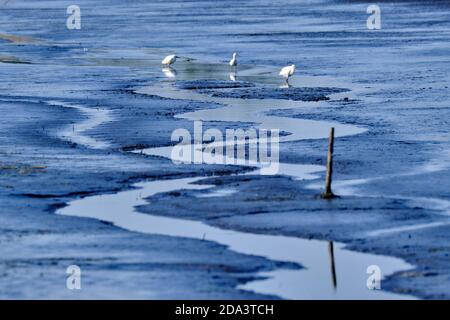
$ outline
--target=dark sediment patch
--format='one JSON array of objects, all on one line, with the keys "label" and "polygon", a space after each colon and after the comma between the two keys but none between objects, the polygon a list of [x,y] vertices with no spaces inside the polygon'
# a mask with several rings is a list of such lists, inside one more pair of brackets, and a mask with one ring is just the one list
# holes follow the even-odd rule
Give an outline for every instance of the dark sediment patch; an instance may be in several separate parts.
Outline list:
[{"label": "dark sediment patch", "polygon": [[21,60],[13,56],[6,56],[0,55],[0,63],[7,63],[24,64],[31,64],[31,63],[27,61]]},{"label": "dark sediment patch", "polygon": [[27,193],[23,194],[23,196],[31,198],[43,199],[50,198],[59,198],[64,197],[64,198],[76,196],[85,196],[94,194],[94,192],[81,191],[79,192],[72,192],[64,194],[47,194],[31,193]]},{"label": "dark sediment patch", "polygon": [[7,34],[0,33],[0,40],[3,40],[11,42],[17,44],[32,44],[41,42],[41,41],[32,37],[26,36],[22,36]]},{"label": "dark sediment patch", "polygon": [[349,91],[348,89],[336,88],[329,88],[325,87],[321,88],[311,88],[307,87],[299,88],[280,88],[257,87],[253,88],[241,88],[224,91],[205,90],[201,90],[201,93],[210,95],[214,97],[244,99],[275,99],[299,101],[318,101],[329,100],[329,95]]},{"label": "dark sediment patch", "polygon": [[176,83],[177,88],[187,90],[196,90],[219,89],[226,89],[237,88],[252,87],[255,85],[250,82],[239,81],[233,82],[235,81],[213,80],[195,80],[191,81],[182,81]]}]

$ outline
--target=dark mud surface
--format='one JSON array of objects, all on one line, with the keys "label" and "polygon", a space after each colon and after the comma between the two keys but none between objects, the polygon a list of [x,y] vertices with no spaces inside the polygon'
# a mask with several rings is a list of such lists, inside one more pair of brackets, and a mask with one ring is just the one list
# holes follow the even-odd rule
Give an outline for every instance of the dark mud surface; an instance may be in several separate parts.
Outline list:
[{"label": "dark mud surface", "polygon": [[[276,3],[253,1],[243,3],[239,13],[224,2],[190,2],[183,9],[176,3],[159,2],[127,4],[117,1],[81,1],[83,28],[75,32],[65,29],[65,1],[55,1],[52,8],[34,1],[19,1],[1,9],[0,41],[0,298],[197,298],[271,298],[236,289],[236,285],[254,279],[258,271],[274,269],[279,263],[228,251],[225,247],[206,241],[132,233],[95,220],[54,215],[56,210],[75,198],[129,189],[133,182],[205,175],[201,183],[216,184],[215,190],[236,190],[226,197],[197,197],[206,191],[183,191],[153,196],[150,204],[139,208],[141,212],[203,221],[216,226],[258,233],[277,234],[346,242],[350,249],[400,257],[417,266],[413,271],[398,273],[382,282],[382,289],[424,298],[450,298],[449,225],[374,234],[378,230],[450,221],[449,131],[449,13],[445,3],[423,4],[416,2],[382,4],[384,28],[375,34],[365,29],[366,4],[331,1],[303,4],[281,10]],[[304,182],[281,176],[229,176],[248,169],[232,166],[173,165],[170,160],[126,152],[131,149],[171,145],[170,135],[177,127],[192,130],[192,122],[173,116],[182,113],[221,106],[214,104],[133,94],[133,89],[167,80],[159,65],[162,57],[174,51],[208,61],[197,79],[204,79],[205,72],[223,70],[222,78],[200,82],[183,79],[188,71],[197,74],[186,61],[177,65],[179,87],[223,97],[292,99],[310,93],[311,79],[329,76],[339,83],[322,87],[355,89],[348,83],[363,89],[356,97],[332,99],[326,105],[273,111],[276,116],[333,121],[367,127],[367,133],[337,139],[335,149],[335,192],[342,196],[329,202],[318,199],[322,180]],[[256,76],[237,71],[238,84],[228,82],[228,66],[220,67],[233,51],[239,51],[243,72],[257,65],[276,67],[296,62],[299,84],[287,90],[265,88]],[[59,136],[60,132],[89,118],[74,108],[48,105],[49,100],[109,110],[112,119],[83,133],[109,145],[103,149],[92,149]],[[305,140],[281,144],[280,157],[281,162],[325,165],[326,140]],[[83,289],[78,292],[66,290],[66,267],[76,263],[83,268]],[[204,124],[221,130],[237,127],[236,123],[218,122]],[[327,97],[328,92],[312,92],[312,97]],[[275,72],[270,84],[282,85]],[[350,190],[342,181],[357,180]],[[155,15],[138,15],[143,12],[159,12]],[[202,27],[197,20],[201,9]]]},{"label": "dark mud surface", "polygon": [[264,88],[236,89],[225,91],[200,90],[200,92],[214,97],[244,99],[270,99],[300,101],[317,101],[330,100],[329,96],[330,94],[346,92],[348,90],[335,88],[322,88]]}]

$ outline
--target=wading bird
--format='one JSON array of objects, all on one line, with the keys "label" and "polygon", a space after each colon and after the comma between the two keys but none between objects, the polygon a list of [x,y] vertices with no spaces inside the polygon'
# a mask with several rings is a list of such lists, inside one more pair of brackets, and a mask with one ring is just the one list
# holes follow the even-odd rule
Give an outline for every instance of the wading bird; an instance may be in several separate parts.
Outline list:
[{"label": "wading bird", "polygon": [[175,63],[177,58],[179,57],[176,55],[169,55],[165,57],[162,61],[162,65],[170,66],[171,65]]},{"label": "wading bird", "polygon": [[232,58],[229,63],[230,66],[232,67],[236,67],[237,65],[237,53],[233,53]]},{"label": "wading bird", "polygon": [[290,77],[294,74],[295,70],[295,66],[293,63],[292,65],[282,68],[279,74],[280,75],[282,76],[286,79],[286,83],[288,83]]}]

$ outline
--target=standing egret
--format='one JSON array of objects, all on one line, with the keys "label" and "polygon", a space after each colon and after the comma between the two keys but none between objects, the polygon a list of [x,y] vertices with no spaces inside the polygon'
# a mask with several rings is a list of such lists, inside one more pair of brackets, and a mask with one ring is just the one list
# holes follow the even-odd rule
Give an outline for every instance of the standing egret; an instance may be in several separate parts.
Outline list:
[{"label": "standing egret", "polygon": [[237,65],[237,53],[233,53],[232,58],[229,63],[230,66],[232,67],[236,67]]},{"label": "standing egret", "polygon": [[167,56],[162,60],[162,64],[168,66],[169,66],[175,63],[175,62],[178,57],[177,55],[169,55]]},{"label": "standing egret", "polygon": [[286,80],[286,83],[288,83],[290,77],[294,74],[295,70],[295,66],[293,63],[291,66],[287,66],[281,69],[279,75],[283,76]]}]

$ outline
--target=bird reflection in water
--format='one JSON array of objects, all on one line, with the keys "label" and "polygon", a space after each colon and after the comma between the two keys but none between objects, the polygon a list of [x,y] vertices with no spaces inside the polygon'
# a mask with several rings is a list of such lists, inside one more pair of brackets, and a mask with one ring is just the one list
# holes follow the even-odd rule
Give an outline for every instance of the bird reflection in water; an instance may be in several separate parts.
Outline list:
[{"label": "bird reflection in water", "polygon": [[237,73],[235,72],[230,72],[229,76],[230,80],[234,82],[236,81]]},{"label": "bird reflection in water", "polygon": [[285,89],[291,88],[293,86],[287,82],[284,83],[284,84],[280,86],[280,88]]},{"label": "bird reflection in water", "polygon": [[175,78],[177,74],[177,71],[174,69],[170,67],[165,67],[161,69],[163,70],[162,71],[167,78]]}]

